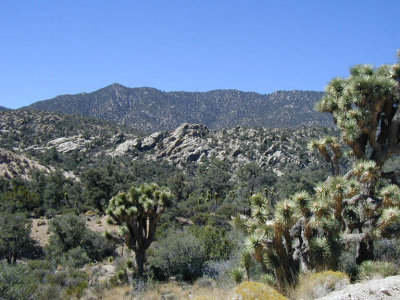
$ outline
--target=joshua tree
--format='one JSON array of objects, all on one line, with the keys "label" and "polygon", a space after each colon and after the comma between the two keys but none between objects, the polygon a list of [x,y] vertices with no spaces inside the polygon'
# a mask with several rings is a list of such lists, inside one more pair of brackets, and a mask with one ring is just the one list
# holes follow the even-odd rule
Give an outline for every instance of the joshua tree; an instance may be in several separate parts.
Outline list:
[{"label": "joshua tree", "polygon": [[[328,84],[323,98],[317,105],[318,111],[331,113],[335,122],[342,133],[342,139],[351,149],[352,155],[362,163],[357,163],[355,169],[347,174],[345,178],[353,178],[357,176],[362,183],[360,193],[351,200],[347,200],[345,204],[353,207],[351,211],[357,213],[360,223],[357,227],[360,234],[365,233],[360,238],[357,262],[361,263],[364,259],[373,259],[373,239],[365,232],[370,232],[372,227],[376,225],[374,221],[376,217],[367,213],[365,209],[372,206],[376,209],[381,206],[381,202],[374,198],[376,192],[375,187],[380,177],[385,178],[398,185],[397,176],[398,170],[385,173],[382,169],[386,161],[392,156],[400,153],[400,115],[399,104],[400,63],[392,66],[384,65],[378,68],[368,65],[358,65],[350,69],[350,75],[347,79],[335,78]],[[360,177],[360,172],[364,172],[364,175]],[[354,207],[359,207],[356,211]]]},{"label": "joshua tree", "polygon": [[378,68],[368,65],[358,65],[350,69],[350,75],[347,79],[341,78],[335,78],[330,82],[326,88],[324,97],[317,105],[317,110],[323,112],[331,113],[336,124],[342,133],[342,140],[351,147],[354,156],[360,160],[371,160],[375,161],[378,167],[382,167],[387,160],[394,154],[400,154],[400,122],[399,97],[400,63],[393,66],[384,65]]},{"label": "joshua tree", "polygon": [[[135,252],[135,257],[139,276],[143,275],[145,258],[146,251],[154,240],[155,232],[157,224],[164,210],[170,203],[172,196],[168,188],[160,187],[156,184],[144,184],[137,187],[133,187],[126,193],[119,193],[111,199],[106,212],[110,217],[110,222],[119,225],[127,247]],[[109,238],[111,236],[107,234]]]},{"label": "joshua tree", "polygon": [[[280,286],[293,282],[301,269],[337,269],[340,251],[346,243],[355,242],[358,248],[356,260],[357,264],[374,258],[373,241],[380,236],[389,237],[400,234],[400,189],[398,185],[385,185],[385,178],[396,184],[396,172],[386,173],[382,171],[384,164],[392,155],[400,154],[400,123],[399,96],[400,64],[392,66],[384,66],[377,68],[367,65],[354,66],[351,70],[351,75],[348,79],[334,78],[326,88],[326,94],[317,106],[320,111],[331,113],[342,134],[341,140],[349,146],[356,161],[351,171],[340,177],[338,160],[342,155],[340,144],[337,139],[329,137],[311,142],[308,147],[312,150],[317,149],[332,166],[333,176],[315,187],[315,196],[310,196],[305,192],[301,192],[277,203],[274,214],[269,211],[268,200],[257,194],[251,198],[252,218],[239,217],[235,219],[237,225],[248,233],[247,248],[262,265],[263,269],[270,268],[274,270],[275,276]],[[378,181],[384,187],[377,191]]]}]

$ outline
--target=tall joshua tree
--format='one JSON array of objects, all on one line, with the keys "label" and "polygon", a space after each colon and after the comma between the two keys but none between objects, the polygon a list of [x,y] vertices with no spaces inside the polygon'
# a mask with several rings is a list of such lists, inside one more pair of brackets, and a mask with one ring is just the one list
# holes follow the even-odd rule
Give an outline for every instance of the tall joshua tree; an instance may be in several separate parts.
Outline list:
[{"label": "tall joshua tree", "polygon": [[[400,116],[399,103],[400,97],[399,93],[400,89],[400,63],[392,66],[386,65],[376,68],[370,65],[357,65],[351,69],[349,78],[335,78],[328,84],[323,98],[317,105],[317,109],[322,112],[331,113],[335,122],[342,133],[342,139],[351,149],[352,155],[362,163],[357,163],[357,167],[345,176],[352,179],[364,171],[364,176],[358,176],[362,184],[360,194],[350,201],[346,201],[345,205],[358,206],[359,222],[365,225],[358,225],[359,234],[369,232],[377,224],[373,221],[377,218],[365,213],[365,207],[380,206],[381,202],[374,198],[376,193],[375,188],[376,184],[381,177],[385,178],[398,185],[397,176],[398,170],[386,173],[382,171],[384,164],[392,156],[400,153]],[[364,234],[358,246],[359,248],[357,262],[373,258],[373,241],[368,234]]]},{"label": "tall joshua tree", "polygon": [[106,212],[109,216],[110,223],[116,224],[120,226],[122,236],[128,248],[134,251],[139,276],[143,275],[146,251],[154,240],[156,227],[166,207],[170,204],[172,197],[170,190],[164,187],[160,187],[156,184],[144,184],[137,187],[132,187],[127,193],[123,192],[118,194],[111,199]]},{"label": "tall joshua tree", "polygon": [[[329,137],[310,142],[310,150],[317,149],[332,166],[332,177],[317,185],[313,197],[302,191],[276,204],[274,215],[268,209],[268,201],[260,196],[253,196],[250,202],[252,210],[252,218],[239,217],[235,219],[235,224],[248,233],[247,246],[256,259],[262,264],[263,269],[272,268],[278,282],[281,286],[294,281],[298,272],[302,269],[337,269],[340,251],[345,244],[355,242],[358,248],[356,261],[359,265],[365,260],[374,259],[373,242],[379,236],[387,237],[400,236],[400,191],[395,172],[383,173],[383,166],[390,157],[400,153],[400,116],[399,101],[400,64],[375,68],[369,65],[359,65],[351,68],[351,74],[347,79],[335,78],[327,86],[324,98],[318,103],[317,108],[322,112],[331,113],[342,134],[341,140],[351,148],[351,153],[356,159],[354,166],[346,175],[340,176],[338,161],[342,154],[339,140]],[[377,190],[377,182],[382,182],[383,189]],[[385,184],[385,178],[393,184]]]}]

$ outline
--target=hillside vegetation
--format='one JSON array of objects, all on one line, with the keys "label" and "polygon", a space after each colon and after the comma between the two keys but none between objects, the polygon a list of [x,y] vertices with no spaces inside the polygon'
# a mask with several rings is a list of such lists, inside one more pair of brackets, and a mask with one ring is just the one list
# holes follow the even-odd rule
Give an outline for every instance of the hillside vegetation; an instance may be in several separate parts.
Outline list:
[{"label": "hillside vegetation", "polygon": [[[242,127],[214,129],[202,124],[184,123],[173,129],[141,134],[128,127],[85,117],[44,111],[24,110],[0,112],[0,166],[3,173],[0,181],[0,297],[7,299],[101,299],[111,294],[136,299],[315,299],[354,282],[399,274],[400,236],[400,186],[398,162],[400,155],[400,63],[390,66],[357,65],[351,68],[348,78],[335,78],[328,84],[324,96],[317,104],[318,110],[332,116],[338,129],[308,126],[289,128]],[[396,296],[396,290],[388,287],[398,279],[382,281],[382,289],[367,291],[375,299]],[[347,289],[355,295],[366,295],[359,287]]]},{"label": "hillside vegetation", "polygon": [[325,126],[332,126],[332,121],[330,117],[314,112],[314,104],[323,97],[321,92],[305,91],[278,91],[268,95],[251,92],[243,92],[236,90],[216,90],[208,92],[165,92],[152,88],[129,88],[116,83],[91,93],[82,93],[74,95],[62,95],[52,99],[36,102],[27,108],[75,114],[99,118],[134,127],[147,132],[153,132],[161,130],[169,130],[177,127],[183,123],[201,123],[212,129],[226,129],[238,126],[249,127],[266,127],[275,128],[318,125]]}]

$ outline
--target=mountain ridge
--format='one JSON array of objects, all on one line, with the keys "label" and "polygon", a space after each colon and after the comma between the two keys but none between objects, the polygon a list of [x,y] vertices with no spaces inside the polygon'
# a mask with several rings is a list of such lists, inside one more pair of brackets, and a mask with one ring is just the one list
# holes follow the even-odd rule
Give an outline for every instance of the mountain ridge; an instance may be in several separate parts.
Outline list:
[{"label": "mountain ridge", "polygon": [[227,90],[221,89],[204,92],[192,92],[176,91],[166,92],[150,87],[141,87],[131,88],[115,83],[90,93],[82,93],[71,95],[61,95],[51,99],[38,101],[25,108],[67,113],[93,117],[115,122],[119,124],[135,127],[147,132],[153,132],[173,129],[184,123],[202,124],[214,129],[233,128],[237,126],[279,128],[314,125],[331,126],[333,122],[329,117],[314,111],[314,105],[322,96],[323,92],[307,91],[277,91],[270,94],[261,94],[254,92],[245,92],[233,89]]}]

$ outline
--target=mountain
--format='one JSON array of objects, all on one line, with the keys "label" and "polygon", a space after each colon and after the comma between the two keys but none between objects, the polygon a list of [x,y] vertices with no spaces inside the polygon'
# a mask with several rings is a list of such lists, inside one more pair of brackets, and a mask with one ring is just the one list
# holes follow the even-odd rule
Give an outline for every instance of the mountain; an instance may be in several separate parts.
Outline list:
[{"label": "mountain", "polygon": [[308,91],[278,91],[268,95],[251,92],[244,92],[236,90],[215,90],[207,92],[165,92],[152,88],[129,88],[116,83],[91,93],[82,93],[74,95],[62,95],[52,99],[37,102],[27,107],[33,109],[84,115],[112,121],[121,124],[135,127],[147,132],[153,132],[161,130],[169,130],[177,127],[183,123],[201,123],[212,129],[232,128],[236,126],[251,127],[262,127],[279,128],[316,125],[328,126],[332,125],[332,121],[328,116],[315,112],[314,105],[322,96],[322,92]]},{"label": "mountain", "polygon": [[10,110],[8,108],[1,106],[0,107],[0,111]]}]

